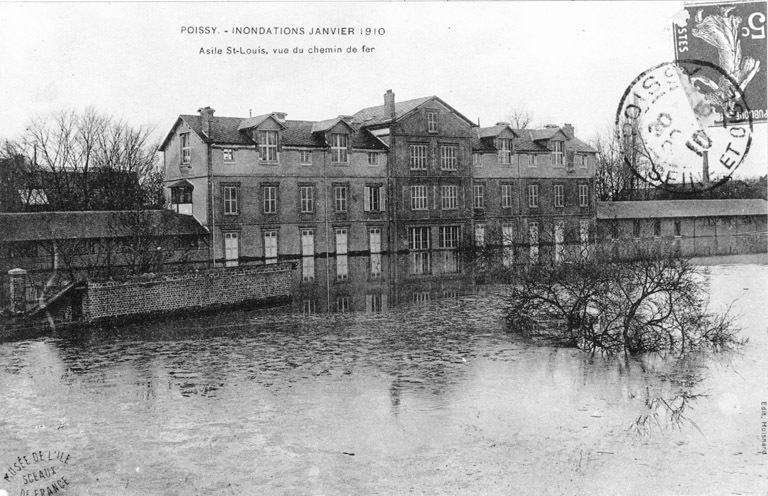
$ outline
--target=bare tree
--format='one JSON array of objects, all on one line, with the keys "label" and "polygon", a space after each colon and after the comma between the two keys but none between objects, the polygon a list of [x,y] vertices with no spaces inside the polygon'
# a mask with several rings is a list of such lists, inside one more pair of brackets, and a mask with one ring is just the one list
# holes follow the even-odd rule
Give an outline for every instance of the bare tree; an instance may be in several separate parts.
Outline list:
[{"label": "bare tree", "polygon": [[728,348],[739,343],[729,310],[719,314],[708,313],[705,293],[701,287],[701,275],[688,259],[681,257],[675,249],[653,243],[643,244],[635,242],[624,245],[612,242],[596,246],[596,253],[588,259],[565,264],[536,264],[521,272],[509,295],[507,320],[511,328],[519,332],[540,335],[593,352],[636,354],[657,351],[669,352],[682,355],[694,350]]},{"label": "bare tree", "polygon": [[595,183],[597,197],[601,201],[614,201],[629,200],[634,198],[633,194],[641,180],[637,176],[632,170],[630,161],[627,160],[626,148],[620,133],[615,127],[607,129],[593,138],[590,144],[597,152]]},{"label": "bare tree", "polygon": [[25,132],[19,140],[11,145],[17,155],[23,156],[30,173],[30,182],[45,189],[50,208],[54,210],[115,210],[133,208],[138,204],[145,206],[157,206],[162,190],[158,182],[157,144],[151,141],[152,128],[131,126],[124,121],[100,113],[91,107],[82,112],[63,111],[32,119]]},{"label": "bare tree", "polygon": [[533,122],[533,118],[531,113],[525,105],[519,103],[515,105],[508,111],[506,119],[514,129],[527,129]]}]

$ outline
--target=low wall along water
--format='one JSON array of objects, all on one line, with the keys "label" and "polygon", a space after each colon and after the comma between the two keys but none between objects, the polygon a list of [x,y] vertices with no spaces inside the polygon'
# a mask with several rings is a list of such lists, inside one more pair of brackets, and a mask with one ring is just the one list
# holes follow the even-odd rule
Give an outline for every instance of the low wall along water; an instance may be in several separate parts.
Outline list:
[{"label": "low wall along water", "polygon": [[290,296],[292,264],[275,264],[273,265],[214,269],[187,274],[160,275],[151,279],[139,279],[126,282],[88,282],[86,294],[83,300],[83,318],[88,321],[124,316],[166,313],[193,308],[203,308],[234,305],[256,300],[271,300]]}]

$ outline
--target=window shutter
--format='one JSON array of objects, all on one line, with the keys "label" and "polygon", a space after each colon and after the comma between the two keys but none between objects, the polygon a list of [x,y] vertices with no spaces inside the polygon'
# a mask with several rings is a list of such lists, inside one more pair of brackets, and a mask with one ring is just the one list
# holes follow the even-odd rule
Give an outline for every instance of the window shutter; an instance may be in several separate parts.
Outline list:
[{"label": "window shutter", "polygon": [[371,187],[367,186],[365,186],[364,191],[364,211],[368,212],[370,211],[371,199]]}]

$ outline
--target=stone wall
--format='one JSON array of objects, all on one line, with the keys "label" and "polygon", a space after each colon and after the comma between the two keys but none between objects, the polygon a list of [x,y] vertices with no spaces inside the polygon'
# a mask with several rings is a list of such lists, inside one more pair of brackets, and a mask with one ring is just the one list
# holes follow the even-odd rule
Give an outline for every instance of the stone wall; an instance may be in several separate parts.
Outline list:
[{"label": "stone wall", "polygon": [[159,275],[152,279],[140,278],[124,282],[88,282],[87,292],[83,302],[83,314],[86,321],[125,316],[175,312],[187,309],[201,309],[211,307],[236,305],[250,301],[260,301],[290,296],[293,263],[213,269],[194,273]]}]

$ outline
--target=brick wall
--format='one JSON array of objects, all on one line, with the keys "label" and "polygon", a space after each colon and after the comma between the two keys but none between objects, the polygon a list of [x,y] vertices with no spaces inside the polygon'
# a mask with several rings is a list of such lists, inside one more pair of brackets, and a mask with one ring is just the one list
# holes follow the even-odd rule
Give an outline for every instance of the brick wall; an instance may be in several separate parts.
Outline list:
[{"label": "brick wall", "polygon": [[137,279],[126,282],[89,282],[83,304],[84,318],[89,321],[112,317],[170,312],[186,309],[233,305],[248,301],[269,299],[290,296],[293,264],[273,264],[275,265],[212,269],[191,274],[165,275],[149,280]]}]

